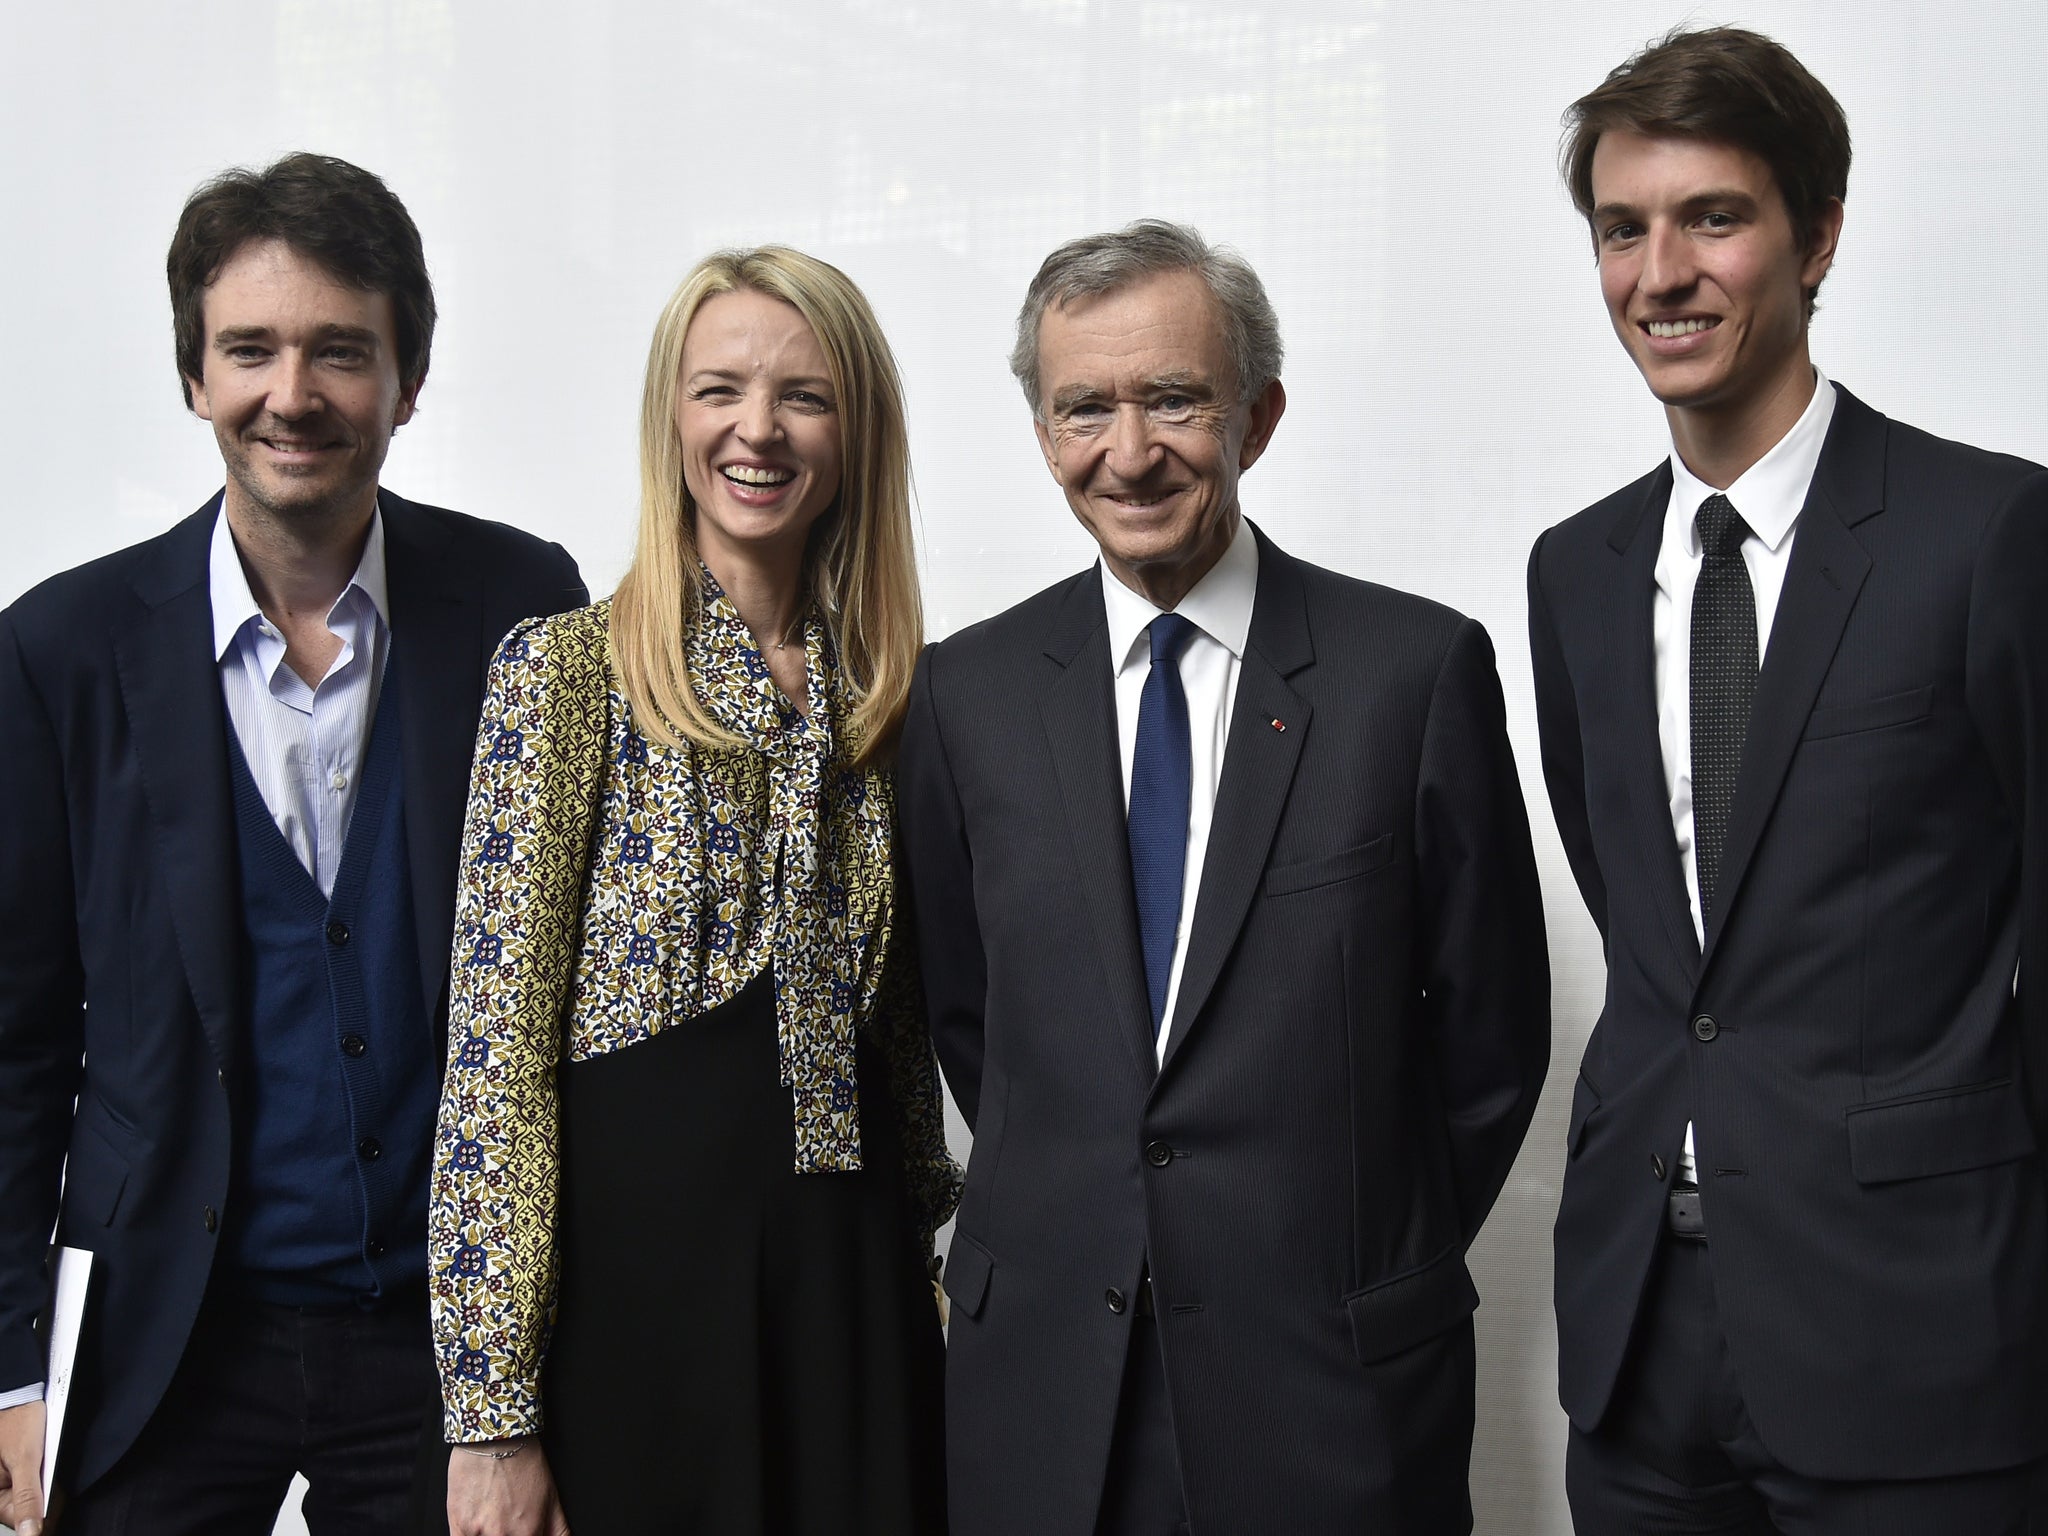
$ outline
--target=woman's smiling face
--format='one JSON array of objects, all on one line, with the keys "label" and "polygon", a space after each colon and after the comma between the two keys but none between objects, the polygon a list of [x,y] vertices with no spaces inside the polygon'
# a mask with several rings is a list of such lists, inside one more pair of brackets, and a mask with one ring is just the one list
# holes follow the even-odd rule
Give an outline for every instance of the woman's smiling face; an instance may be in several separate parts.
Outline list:
[{"label": "woman's smiling face", "polygon": [[695,534],[700,553],[714,567],[720,555],[745,551],[753,558],[784,553],[800,554],[812,524],[830,507],[839,490],[843,457],[838,403],[825,354],[808,322],[790,303],[754,290],[741,289],[712,296],[699,306],[684,337],[675,424],[682,450],[684,481],[697,512]]}]

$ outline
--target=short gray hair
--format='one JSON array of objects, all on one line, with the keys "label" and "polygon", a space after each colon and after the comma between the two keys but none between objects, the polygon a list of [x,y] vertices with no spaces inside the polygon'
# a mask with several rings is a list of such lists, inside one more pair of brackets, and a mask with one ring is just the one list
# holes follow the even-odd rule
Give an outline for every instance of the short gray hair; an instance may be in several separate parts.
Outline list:
[{"label": "short gray hair", "polygon": [[1039,346],[1041,322],[1047,309],[1109,294],[1153,274],[1186,270],[1198,273],[1217,302],[1242,404],[1255,400],[1280,375],[1284,352],[1277,316],[1257,274],[1240,254],[1226,246],[1212,246],[1192,227],[1148,217],[1116,231],[1083,237],[1064,243],[1046,258],[1029,287],[1017,321],[1017,339],[1009,363],[1036,417],[1042,410]]}]

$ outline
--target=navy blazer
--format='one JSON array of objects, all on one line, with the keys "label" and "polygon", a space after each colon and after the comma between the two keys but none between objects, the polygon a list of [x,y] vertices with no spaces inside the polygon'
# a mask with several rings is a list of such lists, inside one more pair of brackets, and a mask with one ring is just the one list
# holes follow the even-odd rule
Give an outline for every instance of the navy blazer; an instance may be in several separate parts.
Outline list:
[{"label": "navy blazer", "polygon": [[1439,605],[1294,561],[1260,535],[1258,584],[1168,1050],[1157,1066],[1137,928],[1102,581],[1093,568],[927,651],[916,677],[899,757],[899,808],[935,1043],[975,1140],[944,1283],[953,1303],[947,1382],[949,1489],[954,1529],[984,1536],[1088,1536],[1094,1527],[1119,1400],[1132,1291],[1148,1262],[1191,1522],[1200,1532],[1468,1531],[1475,1291],[1464,1256],[1506,1178],[1540,1091],[1548,1054],[1548,971],[1540,893],[1491,650],[1482,627]]},{"label": "navy blazer", "polygon": [[[49,1235],[96,1255],[61,1472],[74,1492],[92,1483],[125,1451],[159,1402],[182,1353],[209,1277],[219,1225],[230,1210],[229,1127],[240,1088],[236,847],[221,687],[213,649],[208,559],[219,496],[165,534],[42,582],[0,615],[0,1128],[0,1390],[39,1380],[45,1369],[31,1323],[45,1301]],[[403,745],[402,767],[422,991],[442,1028],[460,832],[485,669],[497,641],[519,619],[587,601],[574,561],[560,548],[501,525],[407,502],[380,490]]]},{"label": "navy blazer", "polygon": [[1607,1411],[1658,1240],[1667,1178],[1692,1120],[1721,1321],[1747,1409],[1766,1447],[1795,1472],[1830,1479],[1935,1477],[2014,1465],[2042,1452],[2048,1392],[2048,1210],[2037,1152],[2048,1103],[2048,808],[2048,472],[1892,423],[1842,390],[1795,537],[1738,775],[1713,924],[1702,953],[1692,927],[1660,758],[1652,668],[1653,569],[1672,482],[1668,463],[1539,538],[1529,566],[1530,624],[1545,776],[1564,847],[1607,950],[1607,994],[1574,1091],[1555,1255],[1561,1398],[1574,1423],[1591,1430]]}]

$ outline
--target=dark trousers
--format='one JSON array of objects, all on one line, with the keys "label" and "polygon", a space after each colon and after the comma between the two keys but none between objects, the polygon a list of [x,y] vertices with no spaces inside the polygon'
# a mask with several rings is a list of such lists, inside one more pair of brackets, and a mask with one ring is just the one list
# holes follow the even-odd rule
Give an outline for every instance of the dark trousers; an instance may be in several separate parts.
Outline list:
[{"label": "dark trousers", "polygon": [[2028,1466],[1975,1475],[1919,1480],[1836,1482],[1802,1476],[1779,1463],[1762,1442],[1744,1407],[1717,1315],[1709,1242],[1667,1235],[1660,1242],[1641,1319],[1611,1405],[1600,1427],[1590,1434],[1572,1428],[1567,1453],[1567,1490],[1577,1536],[1773,1536],[2019,1536],[2027,1530],[2027,1504],[2035,1468]]},{"label": "dark trousers", "polygon": [[1149,1288],[1142,1288],[1143,1301],[1132,1323],[1117,1417],[1095,1536],[1187,1536],[1188,1520],[1157,1327],[1150,1306]]},{"label": "dark trousers", "polygon": [[442,1490],[415,1490],[423,1430],[440,1438],[429,1408],[438,1399],[425,1293],[379,1309],[284,1307],[210,1294],[165,1397],[135,1443],[110,1472],[67,1505],[59,1528],[70,1536],[269,1536],[295,1472],[309,1480],[302,1511],[311,1536],[394,1536],[419,1529],[415,1499],[444,1499]]}]

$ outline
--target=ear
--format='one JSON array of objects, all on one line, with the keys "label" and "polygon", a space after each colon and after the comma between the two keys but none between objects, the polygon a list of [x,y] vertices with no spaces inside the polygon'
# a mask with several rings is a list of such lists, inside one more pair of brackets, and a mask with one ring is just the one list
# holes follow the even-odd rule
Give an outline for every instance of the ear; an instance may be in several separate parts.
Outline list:
[{"label": "ear", "polygon": [[1810,234],[1810,242],[1803,259],[1801,273],[1801,287],[1809,292],[1818,286],[1830,270],[1837,250],[1845,218],[1844,204],[1840,198],[1831,198],[1817,213]]},{"label": "ear", "polygon": [[1262,456],[1286,408],[1286,394],[1280,379],[1274,379],[1251,405],[1247,430],[1239,452],[1239,471],[1247,470]]},{"label": "ear", "polygon": [[1034,431],[1047,467],[1055,481],[1065,487],[1060,473],[1056,450],[1047,424],[1042,416],[1034,415],[1033,421]]},{"label": "ear", "polygon": [[193,414],[203,420],[211,421],[212,417],[203,379],[189,375],[183,375],[189,396],[189,408]]},{"label": "ear", "polygon": [[417,397],[424,384],[424,375],[419,379],[414,381],[409,388],[402,384],[393,412],[393,430],[409,423],[415,414]]}]

